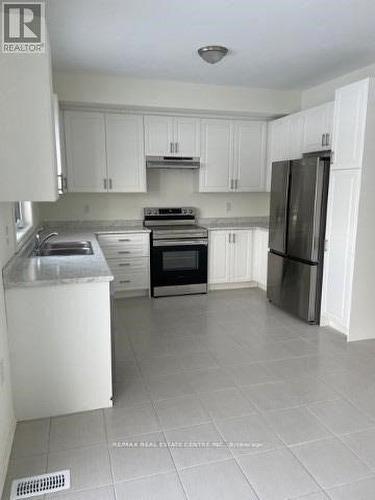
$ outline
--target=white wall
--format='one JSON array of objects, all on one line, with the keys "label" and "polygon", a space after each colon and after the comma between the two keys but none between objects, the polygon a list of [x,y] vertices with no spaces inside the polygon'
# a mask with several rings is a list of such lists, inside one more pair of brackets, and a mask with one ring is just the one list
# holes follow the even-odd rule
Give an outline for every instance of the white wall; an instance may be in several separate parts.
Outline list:
[{"label": "white wall", "polygon": [[55,72],[53,76],[54,87],[60,101],[112,105],[149,107],[190,110],[250,114],[264,116],[285,114],[299,110],[301,93],[297,91],[292,91],[248,88],[154,80],[127,78],[127,77],[79,72],[73,73]]},{"label": "white wall", "polygon": [[304,109],[330,101],[334,100],[335,94],[335,90],[340,87],[371,76],[375,76],[375,64],[367,66],[324,83],[306,90],[302,92],[302,108]]},{"label": "white wall", "polygon": [[[1,278],[0,289],[0,364],[2,361],[4,368],[4,380],[1,384],[1,373],[0,376],[0,496],[6,472],[9,453],[15,426],[11,390],[8,347],[3,284]],[[12,204],[6,203],[0,203],[0,268],[2,268],[12,254],[14,249],[14,236],[12,218]]]},{"label": "white wall", "polygon": [[[41,220],[99,220],[122,219],[143,219],[143,208],[147,206],[193,206],[199,208],[199,216],[205,217],[268,216],[269,206],[269,193],[245,193],[209,194],[197,192],[198,172],[170,170],[156,170],[148,172],[148,194],[65,194],[57,203],[40,203],[39,208]],[[227,211],[227,202],[231,203],[231,210]]]}]

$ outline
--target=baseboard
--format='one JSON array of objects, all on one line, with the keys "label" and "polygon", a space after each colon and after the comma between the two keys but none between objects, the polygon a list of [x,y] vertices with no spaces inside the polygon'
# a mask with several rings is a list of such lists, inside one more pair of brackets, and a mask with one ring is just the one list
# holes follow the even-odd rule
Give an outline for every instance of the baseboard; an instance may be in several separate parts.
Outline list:
[{"label": "baseboard", "polygon": [[8,465],[11,453],[13,442],[16,426],[16,422],[13,418],[4,450],[0,457],[1,462],[0,477],[0,498],[1,498],[7,473]]},{"label": "baseboard", "polygon": [[118,291],[113,294],[113,295],[115,299],[127,298],[136,297],[149,296],[150,292],[149,289],[138,289],[140,290],[136,290]]},{"label": "baseboard", "polygon": [[212,284],[209,284],[208,287],[209,290],[226,290],[244,288],[253,288],[258,286],[256,282],[252,281],[248,282],[227,283]]},{"label": "baseboard", "polygon": [[332,328],[338,332],[347,336],[349,335],[349,329],[341,323],[337,321],[328,315],[323,313],[321,315],[321,320],[320,322],[321,326],[328,326]]}]

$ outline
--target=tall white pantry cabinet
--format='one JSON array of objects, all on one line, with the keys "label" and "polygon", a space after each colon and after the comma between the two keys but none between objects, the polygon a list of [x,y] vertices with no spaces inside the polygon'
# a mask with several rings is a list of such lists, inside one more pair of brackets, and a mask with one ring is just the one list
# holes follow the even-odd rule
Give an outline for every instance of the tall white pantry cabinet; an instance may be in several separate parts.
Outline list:
[{"label": "tall white pantry cabinet", "polygon": [[335,98],[333,140],[332,147],[333,155],[331,169],[327,216],[326,245],[322,305],[322,321],[347,335],[348,341],[375,338],[374,315],[375,250],[375,127],[375,79],[369,78],[338,89]]}]

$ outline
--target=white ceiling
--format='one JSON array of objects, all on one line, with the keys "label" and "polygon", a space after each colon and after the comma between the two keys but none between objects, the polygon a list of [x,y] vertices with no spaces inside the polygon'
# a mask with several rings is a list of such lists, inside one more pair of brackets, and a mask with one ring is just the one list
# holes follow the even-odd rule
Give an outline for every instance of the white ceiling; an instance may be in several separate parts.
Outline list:
[{"label": "white ceiling", "polygon": [[[47,0],[47,16],[52,44],[54,68],[60,70],[80,70],[120,74],[135,77],[283,89],[305,88],[353,70],[375,61],[375,0]],[[196,53],[197,48],[209,44],[221,44],[230,48],[230,54],[218,65],[210,65],[202,61]]]}]

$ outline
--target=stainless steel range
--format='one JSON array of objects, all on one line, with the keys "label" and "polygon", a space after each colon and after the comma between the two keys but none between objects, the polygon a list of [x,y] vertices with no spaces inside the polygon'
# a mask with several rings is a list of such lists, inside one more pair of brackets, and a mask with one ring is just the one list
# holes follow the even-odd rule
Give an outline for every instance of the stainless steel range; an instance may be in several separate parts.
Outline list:
[{"label": "stainless steel range", "polygon": [[207,293],[207,264],[208,230],[197,225],[195,208],[190,207],[180,207],[176,208],[144,208],[144,225],[152,229],[151,236],[151,293],[153,297],[190,294]]}]

